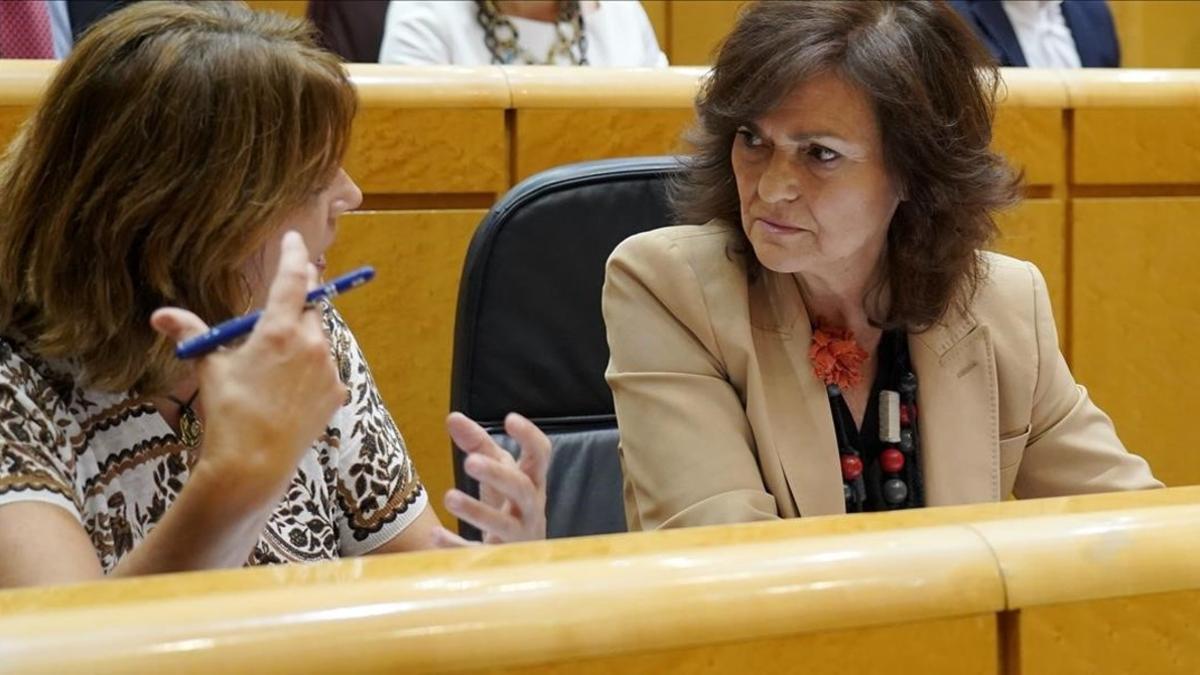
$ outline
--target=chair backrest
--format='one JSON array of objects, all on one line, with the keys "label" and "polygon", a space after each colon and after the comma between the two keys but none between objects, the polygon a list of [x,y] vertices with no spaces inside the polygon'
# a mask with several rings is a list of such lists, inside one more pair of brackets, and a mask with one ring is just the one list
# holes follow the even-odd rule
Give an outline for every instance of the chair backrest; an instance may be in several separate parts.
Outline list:
[{"label": "chair backrest", "polygon": [[[468,249],[459,291],[451,389],[451,407],[477,420],[505,447],[515,454],[516,446],[503,432],[503,417],[510,411],[520,412],[538,423],[550,436],[554,447],[548,480],[547,535],[557,537],[625,531],[615,409],[603,374],[609,357],[600,303],[606,261],[614,248],[626,237],[670,223],[665,189],[668,178],[680,169],[680,161],[670,156],[594,161],[560,167],[535,175],[515,187],[493,207],[478,228]],[[479,485],[462,471],[463,452],[453,447],[456,487],[475,496]],[[463,536],[478,538],[477,530],[460,523]]]}]

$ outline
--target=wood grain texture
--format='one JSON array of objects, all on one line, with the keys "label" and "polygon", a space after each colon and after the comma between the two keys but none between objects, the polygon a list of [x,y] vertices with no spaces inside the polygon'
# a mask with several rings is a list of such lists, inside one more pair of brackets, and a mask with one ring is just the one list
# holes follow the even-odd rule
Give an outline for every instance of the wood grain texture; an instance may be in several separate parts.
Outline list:
[{"label": "wood grain texture", "polygon": [[1200,98],[1191,104],[1167,108],[1146,108],[1080,109],[1075,112],[1075,140],[1073,146],[1075,182],[1079,184],[1111,184],[1122,185],[1200,183]]},{"label": "wood grain texture", "polygon": [[777,638],[718,643],[702,646],[529,666],[516,669],[488,669],[479,672],[537,675],[568,673],[575,675],[645,675],[739,673],[854,673],[862,675],[998,675],[995,614],[986,614],[958,618],[802,634]]},{"label": "wood grain texture", "polygon": [[605,158],[671,154],[681,151],[684,147],[680,135],[693,119],[692,110],[686,109],[621,110],[617,109],[538,109],[517,111],[515,151],[515,179],[519,181],[541,171],[564,164]]},{"label": "wood grain texture", "polygon": [[707,649],[718,643],[772,640],[801,634],[945,620],[956,617],[982,617],[968,632],[975,648],[966,657],[978,662],[966,672],[987,672],[985,659],[995,660],[995,630],[988,630],[990,615],[1003,608],[1003,591],[993,557],[982,540],[963,525],[720,546],[618,557],[524,564],[466,572],[436,570],[423,574],[338,585],[184,597],[138,604],[86,607],[0,618],[0,662],[19,672],[122,672],[207,671],[230,663],[245,670],[329,672],[345,665],[346,653],[329,645],[351,645],[355,671],[380,672],[403,668],[415,672],[487,670],[670,650]]},{"label": "wood grain texture", "polygon": [[361,109],[356,119],[345,165],[365,193],[389,194],[404,193],[485,193],[502,194],[510,184],[508,172],[508,141],[503,110],[376,108]]},{"label": "wood grain texture", "polygon": [[998,222],[1001,233],[992,249],[1005,254],[1032,262],[1039,268],[1045,278],[1059,335],[1060,347],[1069,352],[1070,326],[1068,322],[1067,303],[1067,280],[1066,221],[1065,201],[1058,199],[1026,199],[1014,210],[999,215]]},{"label": "wood grain texture", "polygon": [[547,563],[594,558],[615,559],[625,556],[805,538],[957,524],[976,524],[999,520],[1102,512],[1200,503],[1200,486],[1138,492],[1114,493],[1032,500],[1000,502],[843,516],[825,516],[792,520],[574,538],[403,555],[377,556],[309,565],[293,565],[214,571],[198,574],[172,574],[85,584],[0,591],[0,616],[88,606],[108,606],[204,595],[238,593],[276,588],[293,590],[316,585],[339,585],[411,575],[476,571],[534,563]]},{"label": "wood grain texture", "polygon": [[1097,404],[1112,416],[1127,447],[1147,458],[1158,477],[1170,485],[1200,484],[1200,456],[1187,441],[1194,432],[1195,383],[1200,380],[1200,361],[1196,357],[1196,337],[1200,332],[1200,284],[1195,283],[1197,268],[1195,251],[1200,250],[1200,198],[1193,197],[1078,199],[1074,201],[1072,317],[1072,345],[1075,374],[1090,390]]},{"label": "wood grain texture", "polygon": [[435,508],[442,514],[442,522],[453,528],[455,523],[443,510],[442,497],[454,484],[449,441],[443,423],[449,411],[449,393],[455,309],[462,266],[468,242],[486,210],[455,210],[451,211],[357,212],[341,217],[337,244],[328,253],[331,276],[364,264],[373,264],[378,277],[367,287],[338,299],[337,303],[363,349],[382,396],[407,443],[407,447]]},{"label": "wood grain texture", "polygon": [[1066,160],[1063,110],[1058,108],[1031,108],[1015,106],[1001,106],[997,112],[994,130],[993,148],[1007,159],[1017,170],[1023,170],[1025,185],[1063,186],[1066,182]]},{"label": "wood grain texture", "polygon": [[1200,635],[1195,628],[1200,622],[1200,589],[1075,603],[1021,610],[1019,621],[1020,654],[1019,669],[1020,675],[1123,675],[1135,673],[1162,675],[1193,675],[1200,671]]}]

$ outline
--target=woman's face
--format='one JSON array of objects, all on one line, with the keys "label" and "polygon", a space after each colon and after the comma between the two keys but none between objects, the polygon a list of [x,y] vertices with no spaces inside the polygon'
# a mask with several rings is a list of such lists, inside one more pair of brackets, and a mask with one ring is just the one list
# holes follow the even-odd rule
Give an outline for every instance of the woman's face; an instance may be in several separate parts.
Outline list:
[{"label": "woman's face", "polygon": [[773,111],[741,127],[733,143],[731,158],[739,195],[742,226],[760,263],[775,272],[816,274],[832,281],[841,278],[862,279],[875,265],[885,245],[888,226],[899,201],[897,188],[886,168],[878,124],[867,95],[834,73],[816,75],[793,90]]},{"label": "woman's face", "polygon": [[314,191],[306,201],[283,218],[280,226],[267,241],[261,254],[253,258],[255,268],[246,275],[253,285],[254,307],[264,306],[270,282],[274,277],[278,266],[281,239],[288,230],[296,230],[301,234],[308,249],[310,260],[323,275],[325,267],[325,253],[334,241],[336,230],[336,221],[339,216],[358,207],[362,201],[362,192],[345,171],[339,168],[328,184]]}]

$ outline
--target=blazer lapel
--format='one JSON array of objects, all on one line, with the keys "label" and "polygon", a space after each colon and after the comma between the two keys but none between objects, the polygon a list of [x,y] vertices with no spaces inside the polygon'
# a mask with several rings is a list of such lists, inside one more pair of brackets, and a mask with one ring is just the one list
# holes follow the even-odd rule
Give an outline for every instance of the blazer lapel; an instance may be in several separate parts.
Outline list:
[{"label": "blazer lapel", "polygon": [[998,386],[993,346],[987,326],[977,325],[972,317],[964,316],[909,337],[910,355],[918,380],[918,426],[921,437],[921,454],[927,505],[945,505],[1000,500],[998,417]]},{"label": "blazer lapel", "polygon": [[1000,1],[985,1],[983,2],[973,2],[969,4],[970,9],[979,18],[979,24],[994,44],[1001,51],[1000,58],[1002,64],[1017,67],[1026,67],[1027,63],[1015,31]]},{"label": "blazer lapel", "polygon": [[[782,507],[794,506],[798,513],[780,513],[785,516],[839,514],[845,511],[835,433],[825,386],[814,374],[808,358],[811,335],[810,321],[803,305],[796,279],[792,275],[774,274],[764,270],[761,277],[751,286],[750,301],[751,324],[758,369],[754,375],[761,378],[760,386],[747,386],[748,408],[764,410],[765,415],[752,417],[751,423],[770,427],[757,431],[759,462],[779,462],[791,495],[791,505],[776,496]],[[762,400],[753,400],[757,393]]]},{"label": "blazer lapel", "polygon": [[1119,44],[1108,14],[1108,7],[1102,4],[1065,0],[1061,6],[1063,17],[1070,31],[1083,67],[1116,67],[1120,65]]}]

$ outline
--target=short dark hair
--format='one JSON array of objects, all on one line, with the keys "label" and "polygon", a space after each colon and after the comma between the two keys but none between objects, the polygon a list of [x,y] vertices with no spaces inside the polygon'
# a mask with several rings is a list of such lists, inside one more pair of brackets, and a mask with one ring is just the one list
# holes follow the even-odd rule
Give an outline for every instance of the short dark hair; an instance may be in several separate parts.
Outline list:
[{"label": "short dark hair", "polygon": [[701,223],[720,218],[739,231],[738,253],[746,257],[748,273],[756,277],[761,268],[741,227],[738,194],[730,154],[737,128],[768,113],[799,84],[819,73],[834,72],[862,90],[871,102],[880,127],[885,161],[904,195],[889,227],[887,240],[865,308],[871,321],[880,327],[919,331],[937,322],[953,306],[968,303],[986,272],[979,253],[996,235],[993,213],[1018,201],[1020,177],[990,147],[999,73],[994,60],[949,5],[929,1],[809,2],[760,2],[748,7],[721,47],[714,67],[696,98],[697,122],[687,137],[695,149],[685,171],[672,185],[672,203],[681,222]]}]

